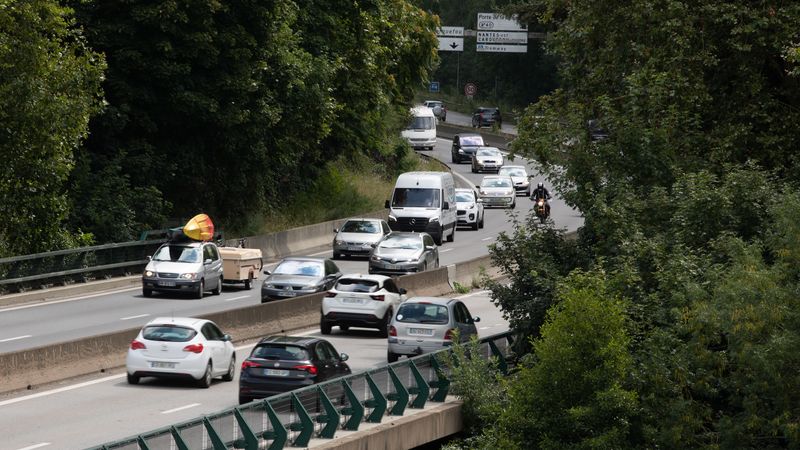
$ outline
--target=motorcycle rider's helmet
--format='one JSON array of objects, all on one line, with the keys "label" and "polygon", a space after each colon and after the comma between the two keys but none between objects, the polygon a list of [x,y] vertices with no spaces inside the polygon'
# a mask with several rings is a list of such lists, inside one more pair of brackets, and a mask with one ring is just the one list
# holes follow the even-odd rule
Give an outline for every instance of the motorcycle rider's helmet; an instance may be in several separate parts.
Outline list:
[{"label": "motorcycle rider's helmet", "polygon": [[537,186],[539,188],[537,189],[542,189],[544,188],[544,184],[541,182],[539,182]]}]

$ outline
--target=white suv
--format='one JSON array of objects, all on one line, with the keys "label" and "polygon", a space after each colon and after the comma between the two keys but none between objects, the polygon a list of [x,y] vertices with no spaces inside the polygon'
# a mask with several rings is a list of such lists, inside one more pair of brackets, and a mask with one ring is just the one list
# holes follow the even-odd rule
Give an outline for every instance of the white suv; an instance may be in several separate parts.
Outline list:
[{"label": "white suv", "polygon": [[388,336],[388,325],[392,318],[393,313],[406,299],[406,290],[397,287],[393,279],[387,276],[380,275],[348,274],[341,277],[322,301],[322,311],[320,321],[321,334],[328,335],[334,325],[339,326],[340,330],[347,331],[351,326],[358,327],[375,328],[379,329],[382,337]]}]

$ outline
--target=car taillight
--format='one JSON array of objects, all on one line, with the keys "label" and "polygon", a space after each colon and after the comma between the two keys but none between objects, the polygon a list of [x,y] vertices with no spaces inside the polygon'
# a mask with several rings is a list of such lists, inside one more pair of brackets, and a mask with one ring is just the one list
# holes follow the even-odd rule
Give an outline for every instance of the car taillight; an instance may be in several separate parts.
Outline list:
[{"label": "car taillight", "polygon": [[241,369],[244,370],[248,368],[254,368],[261,367],[261,365],[255,362],[247,360],[244,360],[241,366]]},{"label": "car taillight", "polygon": [[395,327],[393,326],[389,326],[388,333],[391,336],[397,336],[397,331]]},{"label": "car taillight", "polygon": [[146,347],[143,343],[136,340],[132,340],[130,346],[130,350],[146,349]]},{"label": "car taillight", "polygon": [[317,373],[317,367],[313,365],[298,365],[293,367],[296,370],[303,370],[307,372],[312,375],[316,375]]},{"label": "car taillight", "polygon": [[448,329],[445,334],[443,339],[446,340],[451,340],[453,339],[453,335],[456,330],[457,329]]},{"label": "car taillight", "polygon": [[336,297],[337,294],[335,292],[329,291],[326,293],[326,297]]},{"label": "car taillight", "polygon": [[385,300],[385,296],[383,295],[370,295],[370,298],[377,301],[383,301]]},{"label": "car taillight", "polygon": [[200,343],[196,344],[191,344],[184,347],[183,350],[184,351],[198,354],[203,352],[204,346]]}]

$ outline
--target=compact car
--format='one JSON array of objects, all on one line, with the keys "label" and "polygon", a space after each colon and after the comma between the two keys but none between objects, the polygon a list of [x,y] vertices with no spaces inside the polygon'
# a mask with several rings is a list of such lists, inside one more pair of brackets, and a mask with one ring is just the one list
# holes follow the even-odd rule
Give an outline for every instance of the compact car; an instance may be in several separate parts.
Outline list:
[{"label": "compact car", "polygon": [[529,198],[531,194],[530,176],[527,172],[525,166],[515,165],[503,165],[498,171],[498,175],[506,175],[512,178],[517,195],[522,194]]},{"label": "compact car", "polygon": [[516,205],[516,194],[512,179],[508,176],[502,175],[493,175],[489,176],[484,176],[480,185],[476,186],[479,190],[480,200],[485,207],[505,207],[514,209]]},{"label": "compact car", "polygon": [[266,277],[262,285],[261,298],[262,303],[272,300],[291,298],[329,290],[341,275],[341,271],[333,261],[326,258],[304,257],[287,257],[280,261],[273,271],[264,270]]},{"label": "compact car", "polygon": [[472,173],[476,173],[489,171],[497,173],[504,162],[504,157],[498,148],[492,147],[480,147],[472,157],[472,165],[471,169]]},{"label": "compact car", "polygon": [[379,241],[370,256],[368,272],[372,274],[381,274],[389,276],[420,272],[433,268],[439,268],[439,256],[438,249],[432,237],[427,233],[403,232],[392,232]]},{"label": "compact car", "polygon": [[471,161],[472,155],[476,152],[479,147],[483,147],[485,145],[482,135],[475,133],[458,133],[454,135],[451,148],[451,159],[453,163],[460,163],[464,161]]},{"label": "compact car", "polygon": [[377,328],[383,337],[387,337],[388,325],[394,312],[400,304],[406,300],[406,290],[397,286],[392,278],[382,275],[348,274],[342,276],[322,301],[322,310],[320,322],[320,328],[323,335],[329,335],[333,326],[338,326],[341,331],[347,331],[350,327]]},{"label": "compact car", "polygon": [[458,188],[456,192],[457,218],[459,226],[468,226],[475,230],[484,227],[484,208],[483,203],[478,201],[478,195],[474,190],[470,189]]},{"label": "compact car", "polygon": [[223,381],[232,381],[235,373],[236,354],[229,335],[224,333],[214,322],[208,320],[188,317],[159,317],[147,323],[129,345],[126,360],[127,382],[131,384],[138,384],[141,378],[147,377],[184,379],[192,381],[204,388],[208,388],[215,377],[221,377]]},{"label": "compact car", "polygon": [[423,101],[423,105],[432,109],[436,117],[443,122],[446,122],[447,109],[442,101],[434,100],[428,100],[424,102]]},{"label": "compact car", "polygon": [[180,242],[168,242],[159,247],[150,259],[143,272],[142,279],[142,292],[144,297],[151,297],[154,292],[170,292],[191,294],[196,298],[202,298],[207,289],[211,289],[214,295],[219,295],[222,289],[223,277],[223,262],[217,247],[213,242],[186,241]]},{"label": "compact car", "polygon": [[344,223],[341,228],[334,230],[335,235],[332,246],[333,250],[333,260],[339,259],[345,256],[368,256],[371,252],[374,246],[384,235],[388,234],[391,230],[386,220],[366,218],[351,218]]},{"label": "compact car", "polygon": [[502,118],[499,107],[479,107],[473,112],[472,119],[472,124],[473,128],[480,128],[480,127],[497,125],[498,128],[502,126]]}]

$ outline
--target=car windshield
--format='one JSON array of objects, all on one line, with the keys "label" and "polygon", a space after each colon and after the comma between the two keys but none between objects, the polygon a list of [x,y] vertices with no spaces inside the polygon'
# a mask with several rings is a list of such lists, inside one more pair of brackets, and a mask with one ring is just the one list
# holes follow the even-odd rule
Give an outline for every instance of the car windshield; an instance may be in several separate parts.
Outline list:
[{"label": "car windshield", "polygon": [[407,303],[402,305],[398,311],[396,318],[399,322],[414,323],[443,324],[447,324],[449,320],[448,308],[445,306],[426,303]]},{"label": "car windshield", "polygon": [[297,260],[285,260],[276,267],[273,274],[298,275],[305,276],[313,276],[317,277],[322,276],[323,270],[323,266],[322,262]]},{"label": "car windshield", "polygon": [[472,202],[474,201],[474,197],[472,193],[470,192],[456,192],[456,202]]},{"label": "car windshield", "polygon": [[200,262],[200,248],[184,245],[165,245],[158,249],[152,259],[155,261],[166,261],[190,263]]},{"label": "car windshield", "polygon": [[406,129],[421,130],[430,130],[434,129],[434,117],[429,117],[415,116],[408,125]]},{"label": "car windshield", "polygon": [[440,190],[432,188],[395,188],[392,200],[392,207],[415,207],[438,208],[440,205]]},{"label": "car windshield", "polygon": [[496,156],[500,153],[497,150],[489,148],[482,148],[484,149],[479,149],[476,153],[476,155],[481,156]]},{"label": "car windshield", "polygon": [[499,172],[499,173],[503,175],[506,175],[514,177],[527,177],[527,174],[525,170],[521,168],[502,168],[502,166]]},{"label": "car windshield", "polygon": [[464,136],[460,138],[460,142],[461,146],[483,146],[484,142],[481,136]]},{"label": "car windshield", "polygon": [[433,108],[442,106],[442,102],[436,101],[428,101],[427,104],[428,107]]},{"label": "car windshield", "polygon": [[366,293],[376,292],[379,288],[379,283],[373,280],[357,279],[349,279],[345,278],[338,281],[334,289],[341,292]]},{"label": "car windshield", "polygon": [[422,240],[417,236],[391,236],[383,240],[379,245],[380,248],[393,249],[418,249],[422,248]]},{"label": "car windshield", "polygon": [[511,187],[512,185],[510,179],[504,178],[490,178],[483,180],[481,186],[484,187]]},{"label": "car windshield", "polygon": [[347,233],[380,233],[381,231],[380,227],[374,222],[370,221],[355,221],[351,220],[346,222],[342,227],[340,231]]},{"label": "car windshield", "polygon": [[284,344],[263,344],[255,346],[250,356],[256,358],[275,360],[293,360],[297,361],[309,359],[309,355],[305,348],[296,345]]},{"label": "car windshield", "polygon": [[181,326],[165,324],[166,325],[154,325],[146,326],[141,333],[144,339],[152,341],[177,342],[186,342],[191,340],[197,335],[197,331],[191,328]]}]

